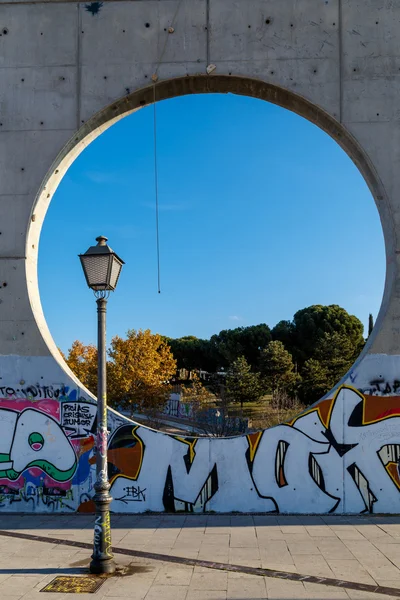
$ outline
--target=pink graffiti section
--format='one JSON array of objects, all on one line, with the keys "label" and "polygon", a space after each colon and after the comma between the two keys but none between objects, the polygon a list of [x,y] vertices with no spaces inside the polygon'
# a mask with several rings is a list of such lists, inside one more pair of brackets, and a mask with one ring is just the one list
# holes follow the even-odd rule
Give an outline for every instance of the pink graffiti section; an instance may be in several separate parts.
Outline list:
[{"label": "pink graffiti section", "polygon": [[59,421],[60,417],[60,402],[56,400],[52,400],[42,399],[33,401],[31,400],[17,398],[15,399],[0,399],[0,408],[14,410],[20,412],[26,408],[34,408],[42,412],[50,415]]},{"label": "pink graffiti section", "polygon": [[43,398],[30,399],[17,397],[9,398],[0,399],[0,506],[3,510],[34,511],[76,510],[80,503],[86,499],[92,488],[90,458],[94,450],[93,428],[96,414],[96,405],[83,400],[76,401],[64,396],[62,400]]}]

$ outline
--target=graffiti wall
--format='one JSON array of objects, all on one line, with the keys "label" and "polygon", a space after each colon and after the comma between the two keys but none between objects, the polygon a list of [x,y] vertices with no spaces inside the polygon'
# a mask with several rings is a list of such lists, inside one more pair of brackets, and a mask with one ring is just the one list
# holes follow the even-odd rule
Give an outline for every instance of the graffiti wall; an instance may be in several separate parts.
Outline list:
[{"label": "graffiti wall", "polygon": [[[111,508],[114,512],[135,513],[147,511],[228,512],[232,511],[298,513],[398,513],[400,509],[400,371],[399,380],[376,375],[367,382],[354,373],[327,399],[322,400],[292,421],[267,430],[226,439],[181,437],[164,434],[136,424],[110,410],[108,421],[108,471],[113,499]],[[94,507],[92,500],[95,469],[96,403],[76,387],[30,384],[0,386],[0,510],[12,512],[92,512]]]},{"label": "graffiti wall", "polygon": [[163,414],[176,418],[192,418],[194,415],[194,407],[193,403],[188,402],[184,402],[180,400],[180,394],[171,394],[171,397],[166,403],[163,410]]}]

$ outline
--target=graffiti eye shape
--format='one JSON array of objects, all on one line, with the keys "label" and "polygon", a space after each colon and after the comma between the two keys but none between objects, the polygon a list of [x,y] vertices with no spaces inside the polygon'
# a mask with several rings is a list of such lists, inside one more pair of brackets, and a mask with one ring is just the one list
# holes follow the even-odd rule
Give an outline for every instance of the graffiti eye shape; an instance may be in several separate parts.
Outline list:
[{"label": "graffiti eye shape", "polygon": [[284,465],[285,458],[289,445],[290,444],[285,441],[280,440],[278,444],[277,449],[275,461],[275,471],[276,481],[279,487],[283,487],[289,484],[288,483],[285,476]]},{"label": "graffiti eye shape", "polygon": [[41,450],[44,444],[44,439],[42,435],[40,433],[34,432],[29,435],[28,442],[30,446],[34,451],[38,451]]}]

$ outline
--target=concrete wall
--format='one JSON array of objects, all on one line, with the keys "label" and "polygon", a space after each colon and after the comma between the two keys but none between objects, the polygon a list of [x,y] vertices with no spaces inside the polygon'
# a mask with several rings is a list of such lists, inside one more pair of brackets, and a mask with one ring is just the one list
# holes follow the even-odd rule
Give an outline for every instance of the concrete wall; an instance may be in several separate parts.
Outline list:
[{"label": "concrete wall", "polygon": [[93,481],[94,400],[65,366],[48,331],[42,312],[37,282],[37,258],[40,233],[45,213],[59,182],[78,154],[98,135],[117,120],[152,101],[188,93],[231,92],[262,98],[293,110],[321,127],[345,149],[363,174],[376,201],[384,230],[387,258],[387,276],[382,307],[367,348],[342,383],[310,411],[293,422],[255,435],[225,440],[182,440],[139,427],[110,411],[110,469],[115,511],[185,510],[313,512],[399,512],[400,372],[399,186],[400,120],[398,104],[400,73],[399,7],[390,0],[143,0],[93,2],[0,0],[0,398],[0,503],[4,511],[90,510]]}]

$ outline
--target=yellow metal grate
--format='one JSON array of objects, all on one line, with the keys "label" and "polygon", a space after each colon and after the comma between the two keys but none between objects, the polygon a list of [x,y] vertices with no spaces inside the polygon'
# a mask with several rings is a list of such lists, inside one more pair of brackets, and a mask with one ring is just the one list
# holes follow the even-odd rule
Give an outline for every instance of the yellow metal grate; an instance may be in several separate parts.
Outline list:
[{"label": "yellow metal grate", "polygon": [[41,590],[41,592],[66,593],[95,593],[105,581],[105,578],[86,576],[57,576]]}]

